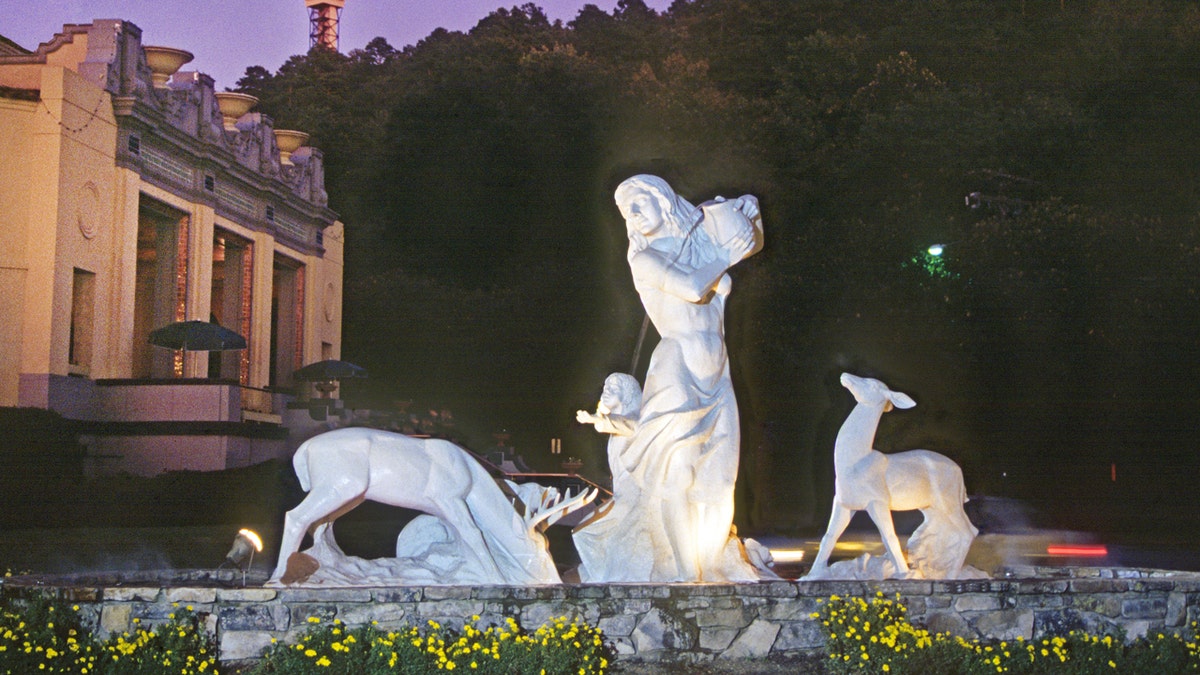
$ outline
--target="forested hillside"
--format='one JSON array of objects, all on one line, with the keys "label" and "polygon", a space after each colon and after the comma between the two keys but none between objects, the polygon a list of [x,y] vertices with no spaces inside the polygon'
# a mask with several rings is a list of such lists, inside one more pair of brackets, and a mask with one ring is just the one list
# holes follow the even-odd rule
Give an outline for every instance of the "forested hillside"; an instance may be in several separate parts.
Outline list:
[{"label": "forested hillside", "polygon": [[552,468],[548,439],[556,436],[596,474],[605,471],[604,438],[573,423],[573,410],[593,406],[606,373],[628,369],[643,316],[626,267],[624,226],[610,196],[617,182],[638,171],[661,174],[689,199],[753,192],[762,199],[767,249],[737,267],[727,330],[744,427],[738,522],[746,529],[806,530],[822,525],[832,491],[832,440],[852,401],[836,380],[844,369],[878,377],[917,399],[918,408],[886,417],[877,443],[881,449],[936,448],[963,464],[971,492],[1046,497],[1090,515],[1195,506],[1200,306],[1200,5],[1186,0],[680,0],[660,15],[636,0],[622,0],[612,15],[589,5],[568,23],[550,22],[535,4],[495,11],[467,33],[439,31],[400,50],[381,37],[350,53],[295,56],[276,73],[253,67],[239,83],[281,127],[307,130],[325,154],[331,204],[347,225],[345,357],[370,369],[371,377],[349,394],[381,408],[401,399],[454,410],[462,438],[480,445],[506,427],[531,465]]}]

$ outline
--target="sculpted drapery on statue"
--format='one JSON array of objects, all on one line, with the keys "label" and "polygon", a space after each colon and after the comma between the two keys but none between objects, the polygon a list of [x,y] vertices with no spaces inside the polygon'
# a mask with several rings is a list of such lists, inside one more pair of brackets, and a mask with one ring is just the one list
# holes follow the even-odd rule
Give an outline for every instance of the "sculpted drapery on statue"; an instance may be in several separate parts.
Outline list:
[{"label": "sculpted drapery on statue", "polygon": [[598,430],[621,435],[618,452],[609,452],[614,476],[614,499],[575,531],[574,539],[582,561],[580,574],[582,581],[752,581],[761,575],[748,561],[732,529],[740,441],[739,420],[724,339],[724,309],[732,284],[727,269],[762,248],[758,201],[749,195],[733,200],[717,200],[696,207],[681,197],[661,178],[640,174],[622,182],[614,196],[626,223],[629,242],[627,258],[635,285],[648,316],[662,338],[651,356],[636,422],[607,429],[600,421],[579,417],[581,422],[595,423]]}]

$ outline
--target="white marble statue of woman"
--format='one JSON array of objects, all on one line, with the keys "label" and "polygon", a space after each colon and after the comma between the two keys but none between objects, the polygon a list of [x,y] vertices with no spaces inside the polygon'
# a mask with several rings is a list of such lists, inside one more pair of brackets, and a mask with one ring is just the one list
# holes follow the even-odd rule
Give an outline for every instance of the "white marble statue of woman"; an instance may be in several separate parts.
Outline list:
[{"label": "white marble statue of woman", "polygon": [[614,196],[626,223],[629,242],[627,257],[635,285],[648,316],[661,337],[648,367],[638,421],[620,455],[621,467],[630,475],[615,487],[612,505],[575,529],[574,539],[581,558],[580,576],[583,581],[748,581],[759,578],[731,531],[740,440],[738,413],[724,340],[724,307],[732,285],[726,271],[761,246],[761,234],[751,222],[759,216],[757,200],[750,195],[697,208],[682,198],[661,178],[642,174],[623,181]]}]

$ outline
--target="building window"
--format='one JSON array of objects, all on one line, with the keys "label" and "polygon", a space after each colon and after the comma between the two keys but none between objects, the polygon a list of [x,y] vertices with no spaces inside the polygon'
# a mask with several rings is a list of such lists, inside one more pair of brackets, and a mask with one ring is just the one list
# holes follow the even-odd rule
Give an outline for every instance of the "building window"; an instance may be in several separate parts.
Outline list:
[{"label": "building window", "polygon": [[94,316],[95,308],[95,273],[76,268],[73,275],[72,300],[68,354],[69,372],[73,374],[88,375],[92,357]]},{"label": "building window", "polygon": [[275,222],[275,211],[272,205],[267,205],[265,211],[265,217],[268,222],[273,223]]},{"label": "building window", "polygon": [[140,155],[140,138],[136,135],[131,134],[128,138],[128,152],[134,155]]},{"label": "building window", "polygon": [[204,175],[204,189],[210,192],[215,192],[215,180],[214,176],[210,175]]}]

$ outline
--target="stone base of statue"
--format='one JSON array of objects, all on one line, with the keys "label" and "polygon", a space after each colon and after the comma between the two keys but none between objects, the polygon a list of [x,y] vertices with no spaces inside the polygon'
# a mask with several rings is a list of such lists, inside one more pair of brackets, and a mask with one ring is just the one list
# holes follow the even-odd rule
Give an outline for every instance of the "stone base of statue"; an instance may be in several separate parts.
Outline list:
[{"label": "stone base of statue", "polygon": [[939,512],[930,511],[923,522],[909,538],[906,551],[910,567],[915,573],[912,578],[945,579],[977,578],[963,565],[977,531],[967,520],[946,518]]},{"label": "stone base of statue", "polygon": [[704,564],[682,560],[669,543],[666,529],[654,525],[661,520],[661,514],[648,514],[644,508],[634,509],[617,498],[598,508],[593,517],[577,526],[572,534],[581,562],[577,572],[582,583],[621,582],[737,582],[746,583],[779,578],[769,567],[770,551],[752,539],[742,540],[736,536],[736,529],[730,532],[718,557]]},{"label": "stone base of statue", "polygon": [[990,579],[988,573],[968,565],[958,567],[951,576],[939,575],[929,575],[916,565],[912,565],[907,573],[899,573],[888,556],[874,556],[868,553],[852,559],[841,560],[824,567],[822,571],[804,576],[804,580],[851,580],[878,581],[897,578],[914,579],[947,580]]},{"label": "stone base of statue", "polygon": [[440,519],[426,514],[417,516],[404,527],[397,539],[397,555],[393,558],[365,559],[345,554],[334,540],[331,528],[317,529],[312,547],[301,552],[317,569],[307,568],[305,577],[285,584],[295,587],[387,586],[396,585],[461,585],[472,586],[498,583],[493,575],[478,563],[477,559]]}]

